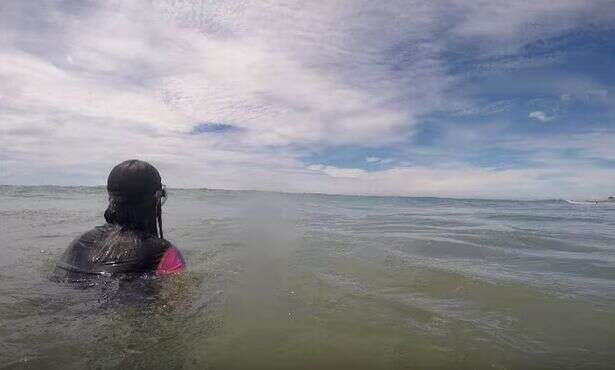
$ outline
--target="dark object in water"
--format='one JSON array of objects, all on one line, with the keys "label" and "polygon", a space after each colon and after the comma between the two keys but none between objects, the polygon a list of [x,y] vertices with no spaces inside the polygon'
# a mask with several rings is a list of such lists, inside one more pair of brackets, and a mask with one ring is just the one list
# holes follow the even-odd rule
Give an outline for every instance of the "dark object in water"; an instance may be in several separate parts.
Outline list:
[{"label": "dark object in water", "polygon": [[106,224],[95,228],[83,234],[72,242],[57,263],[56,275],[72,276],[86,274],[115,275],[121,273],[138,273],[155,272],[163,257],[167,251],[175,249],[168,241],[142,232],[124,229],[119,225]]},{"label": "dark object in water", "polygon": [[112,276],[130,274],[153,273],[158,275],[176,272],[182,270],[185,264],[180,252],[169,242],[163,238],[161,211],[161,207],[166,199],[166,191],[162,185],[160,175],[156,168],[145,162],[137,160],[130,160],[121,163],[112,169],[106,185],[109,195],[109,205],[104,214],[107,224],[95,228],[83,234],[73,241],[57,263],[54,278],[64,280],[78,280],[88,275],[101,275]]}]

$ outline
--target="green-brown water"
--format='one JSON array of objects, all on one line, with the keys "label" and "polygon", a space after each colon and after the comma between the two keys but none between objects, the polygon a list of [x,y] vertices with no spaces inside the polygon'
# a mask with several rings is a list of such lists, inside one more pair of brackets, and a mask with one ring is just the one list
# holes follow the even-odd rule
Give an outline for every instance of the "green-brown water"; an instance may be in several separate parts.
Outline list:
[{"label": "green-brown water", "polygon": [[557,201],[534,202],[268,194],[247,192],[172,190],[164,211],[165,235],[182,250],[190,266],[187,272],[170,279],[123,284],[109,280],[92,289],[74,289],[47,280],[56,259],[77,234],[101,223],[107,195],[101,188],[0,187],[0,230],[2,234],[0,270],[0,368],[198,368],[227,369],[438,369],[615,368],[615,207],[607,205],[575,205]]}]

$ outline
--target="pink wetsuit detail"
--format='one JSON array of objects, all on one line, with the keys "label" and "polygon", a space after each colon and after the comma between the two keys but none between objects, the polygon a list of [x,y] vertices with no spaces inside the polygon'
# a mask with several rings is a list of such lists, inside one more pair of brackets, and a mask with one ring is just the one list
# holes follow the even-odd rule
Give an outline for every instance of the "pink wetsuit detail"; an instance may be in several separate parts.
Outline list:
[{"label": "pink wetsuit detail", "polygon": [[184,265],[180,252],[174,247],[171,247],[166,250],[159,263],[156,270],[156,275],[162,275],[175,273],[180,271],[183,269]]}]

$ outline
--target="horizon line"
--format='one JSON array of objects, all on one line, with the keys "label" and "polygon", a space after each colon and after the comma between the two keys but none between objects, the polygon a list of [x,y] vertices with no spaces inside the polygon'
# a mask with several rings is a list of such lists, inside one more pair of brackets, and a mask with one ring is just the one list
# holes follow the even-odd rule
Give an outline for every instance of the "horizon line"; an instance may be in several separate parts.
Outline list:
[{"label": "horizon line", "polygon": [[[527,202],[569,200],[564,198],[498,198],[496,197],[492,198],[443,196],[418,195],[374,194],[366,194],[354,193],[356,194],[342,193],[310,192],[271,190],[249,189],[230,189],[202,187],[178,187],[168,186],[167,189],[178,190],[196,190],[219,191],[250,192],[271,193],[278,194],[301,195],[315,195],[336,196],[359,197],[401,198],[429,198],[442,199],[465,200],[511,201],[523,201]],[[106,185],[68,185],[46,184],[33,185],[15,184],[0,184],[0,187],[47,187],[70,188],[99,188],[106,189]],[[586,201],[594,201],[592,200],[583,200]]]}]

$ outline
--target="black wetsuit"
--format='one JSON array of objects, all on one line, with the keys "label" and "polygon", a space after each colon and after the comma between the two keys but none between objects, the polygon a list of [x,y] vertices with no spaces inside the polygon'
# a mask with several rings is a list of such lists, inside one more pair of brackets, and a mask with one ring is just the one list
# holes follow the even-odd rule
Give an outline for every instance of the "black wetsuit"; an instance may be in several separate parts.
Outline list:
[{"label": "black wetsuit", "polygon": [[155,273],[161,261],[167,252],[177,253],[183,267],[183,257],[171,243],[154,235],[139,231],[129,230],[117,225],[106,224],[95,228],[81,235],[72,242],[59,260],[54,274],[56,278],[77,278],[87,275],[105,275]]}]

